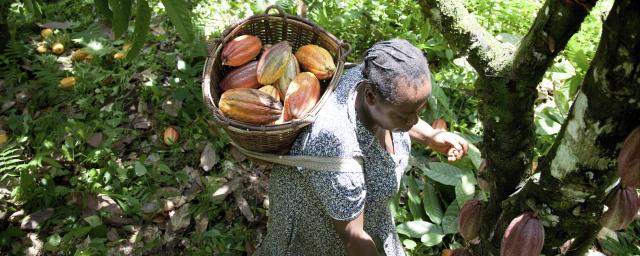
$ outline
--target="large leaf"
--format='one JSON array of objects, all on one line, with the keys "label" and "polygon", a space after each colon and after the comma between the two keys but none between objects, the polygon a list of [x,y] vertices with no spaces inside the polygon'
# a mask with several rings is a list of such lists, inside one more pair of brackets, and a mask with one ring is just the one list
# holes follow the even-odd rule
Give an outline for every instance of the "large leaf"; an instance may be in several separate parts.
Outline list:
[{"label": "large leaf", "polygon": [[120,38],[127,30],[130,18],[131,18],[132,6],[132,0],[109,0],[109,4],[113,10],[112,27],[115,37],[116,38]]},{"label": "large leaf", "polygon": [[455,201],[453,201],[447,208],[447,209],[443,217],[441,225],[443,233],[446,234],[450,234],[457,233],[458,231],[458,224],[457,222],[460,209],[459,204]]},{"label": "large leaf", "polygon": [[423,200],[424,208],[430,220],[436,224],[440,224],[442,219],[443,213],[437,194],[437,192],[434,186],[431,182],[428,181],[424,183]]},{"label": "large leaf", "polygon": [[397,226],[397,233],[402,234],[415,238],[421,238],[425,234],[429,233],[442,234],[442,229],[438,226],[432,223],[425,221],[408,221]]},{"label": "large leaf", "polygon": [[473,198],[475,193],[475,185],[470,183],[466,181],[466,177],[462,176],[462,181],[461,183],[456,185],[455,188],[456,200],[458,204],[458,205],[462,205],[467,201]]},{"label": "large leaf", "polygon": [[25,0],[24,3],[25,6],[27,10],[33,14],[36,18],[41,19],[42,17],[42,12],[40,4],[37,1],[33,0]]},{"label": "large leaf", "polygon": [[94,0],[94,4],[97,12],[105,18],[110,21],[112,20],[113,14],[109,6],[108,0]]},{"label": "large leaf", "polygon": [[441,243],[444,236],[443,234],[429,233],[425,234],[421,237],[421,242],[425,245],[429,247],[437,245]]},{"label": "large leaf", "polygon": [[162,0],[162,3],[165,7],[166,12],[168,15],[172,23],[176,28],[182,39],[188,43],[194,41],[194,28],[191,17],[192,13],[188,7],[188,4],[183,0]]},{"label": "large leaf", "polygon": [[418,166],[423,172],[426,176],[440,183],[447,185],[454,186],[461,182],[461,177],[465,176],[467,180],[473,184],[476,184],[476,180],[474,175],[471,171],[459,168],[455,166],[445,163],[437,162],[429,163],[429,168],[422,165]]},{"label": "large leaf", "polygon": [[149,29],[151,14],[151,10],[146,0],[138,0],[136,9],[136,15],[134,29],[132,45],[127,55],[126,60],[129,61],[133,59],[137,56],[144,45]]},{"label": "large leaf", "polygon": [[420,220],[424,218],[423,209],[421,205],[420,190],[418,186],[414,177],[412,176],[405,176],[408,187],[408,196],[409,200],[408,201],[409,209],[412,215],[414,220]]}]

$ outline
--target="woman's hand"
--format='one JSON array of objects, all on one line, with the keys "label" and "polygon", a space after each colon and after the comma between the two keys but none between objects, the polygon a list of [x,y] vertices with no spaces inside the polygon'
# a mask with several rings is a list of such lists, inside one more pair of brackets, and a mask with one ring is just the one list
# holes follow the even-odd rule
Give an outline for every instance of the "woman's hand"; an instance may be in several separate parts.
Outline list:
[{"label": "woman's hand", "polygon": [[420,143],[428,146],[434,150],[446,155],[449,161],[456,161],[462,159],[468,150],[468,144],[466,140],[460,136],[443,130],[434,129],[427,123],[420,119],[417,124],[416,124],[410,129],[409,134],[412,139]]},{"label": "woman's hand", "polygon": [[466,140],[460,136],[456,134],[450,132],[439,130],[435,130],[434,134],[431,137],[429,145],[432,149],[444,154],[448,156],[447,157],[448,161],[456,161],[462,159],[468,150],[468,144]]}]

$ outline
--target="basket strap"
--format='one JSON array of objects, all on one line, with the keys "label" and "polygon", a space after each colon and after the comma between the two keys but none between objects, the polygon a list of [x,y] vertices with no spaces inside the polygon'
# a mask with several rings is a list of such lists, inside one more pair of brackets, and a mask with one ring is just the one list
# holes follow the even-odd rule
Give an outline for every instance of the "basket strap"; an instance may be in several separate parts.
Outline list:
[{"label": "basket strap", "polygon": [[289,166],[306,168],[314,170],[334,172],[363,172],[363,162],[362,158],[358,157],[345,158],[339,157],[328,157],[306,156],[297,156],[281,155],[265,153],[261,153],[245,149],[233,142],[230,142],[243,153],[251,157],[270,162]]}]

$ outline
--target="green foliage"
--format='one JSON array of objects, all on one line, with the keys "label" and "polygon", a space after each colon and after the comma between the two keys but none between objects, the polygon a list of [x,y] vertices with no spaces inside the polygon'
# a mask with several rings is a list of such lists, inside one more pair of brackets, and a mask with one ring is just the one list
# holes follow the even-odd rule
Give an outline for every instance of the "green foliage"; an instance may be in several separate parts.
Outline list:
[{"label": "green foliage", "polygon": [[164,4],[166,12],[174,26],[185,42],[189,43],[194,40],[194,28],[191,19],[191,11],[188,7],[188,4],[183,0],[162,0],[163,5]]},{"label": "green foliage", "polygon": [[127,61],[130,61],[136,57],[137,57],[145,42],[148,34],[151,16],[151,11],[146,0],[137,0],[135,25],[132,43],[131,48],[127,56]]},{"label": "green foliage", "polygon": [[[131,0],[109,0],[109,5],[113,9],[112,14],[113,12],[112,23],[112,28],[116,38],[120,38],[127,30],[131,16],[131,10],[133,6]],[[98,10],[98,3],[96,3],[97,7]]]}]

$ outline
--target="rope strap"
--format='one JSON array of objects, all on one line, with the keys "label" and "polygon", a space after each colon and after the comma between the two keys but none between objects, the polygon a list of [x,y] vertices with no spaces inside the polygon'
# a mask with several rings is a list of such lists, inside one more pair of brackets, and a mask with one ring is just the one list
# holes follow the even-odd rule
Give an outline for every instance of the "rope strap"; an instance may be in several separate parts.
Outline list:
[{"label": "rope strap", "polygon": [[240,146],[233,142],[230,143],[246,155],[258,159],[270,162],[284,165],[322,171],[351,173],[352,172],[363,172],[363,161],[361,157],[353,157],[349,158],[337,157],[298,156],[280,155],[265,153],[261,153],[248,150]]}]

